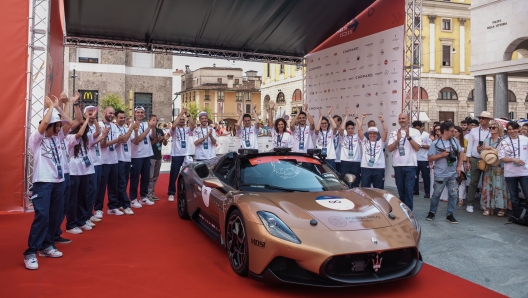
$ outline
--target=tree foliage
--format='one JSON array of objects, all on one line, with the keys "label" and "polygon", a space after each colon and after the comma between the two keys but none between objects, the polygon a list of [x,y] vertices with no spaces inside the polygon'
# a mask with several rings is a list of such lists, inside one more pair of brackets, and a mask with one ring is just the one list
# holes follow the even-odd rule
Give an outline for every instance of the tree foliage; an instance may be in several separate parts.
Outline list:
[{"label": "tree foliage", "polygon": [[114,93],[108,93],[101,99],[99,104],[101,108],[101,109],[105,109],[106,107],[110,106],[114,108],[114,110],[121,110],[127,112],[127,108],[120,96]]}]

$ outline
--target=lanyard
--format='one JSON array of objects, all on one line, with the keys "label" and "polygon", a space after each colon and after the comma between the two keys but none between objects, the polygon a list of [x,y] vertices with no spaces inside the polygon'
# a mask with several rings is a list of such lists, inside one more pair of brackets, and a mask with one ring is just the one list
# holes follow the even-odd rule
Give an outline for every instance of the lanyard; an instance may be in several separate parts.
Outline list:
[{"label": "lanyard", "polygon": [[64,147],[64,151],[66,155],[68,161],[70,158],[70,157],[64,141],[65,140],[62,140],[62,144]]},{"label": "lanyard", "polygon": [[208,127],[206,127],[206,134],[203,133],[203,128],[204,127],[200,126],[201,131],[204,138],[207,138],[208,132]]},{"label": "lanyard", "polygon": [[126,135],[126,130],[124,128],[120,127],[118,127],[120,131],[123,135]]},{"label": "lanyard", "polygon": [[[512,150],[514,155],[514,159],[515,157],[516,159],[515,150],[512,139],[510,137],[511,146],[512,144]],[[520,138],[517,138],[518,142],[518,153],[520,159]]]},{"label": "lanyard", "polygon": [[327,141],[328,131],[327,129],[326,134],[325,136],[324,131],[321,131],[321,135],[323,136],[323,147],[327,147]]},{"label": "lanyard", "polygon": [[283,130],[282,134],[278,134],[277,132],[277,146],[281,146],[284,133],[284,132]]},{"label": "lanyard", "polygon": [[87,155],[84,151],[84,143],[81,138],[80,145],[81,156],[87,156]]},{"label": "lanyard", "polygon": [[502,137],[500,137],[496,140],[498,141],[494,143],[497,144],[493,147],[493,143],[494,144],[492,139],[490,139],[490,142],[493,148],[495,148],[496,150],[498,146],[502,140]]},{"label": "lanyard", "polygon": [[354,136],[347,136],[348,142],[348,146],[350,151],[352,149],[353,137]]},{"label": "lanyard", "polygon": [[[300,142],[304,142],[304,134],[306,127],[307,126],[304,126],[302,131],[301,133],[301,128],[299,125],[299,140]],[[302,139],[301,137],[302,134]]]},{"label": "lanyard", "polygon": [[181,132],[179,127],[177,127],[178,133],[180,136],[180,142],[181,140],[185,141],[185,128],[183,128],[183,133]]},{"label": "lanyard", "polygon": [[447,150],[446,145],[444,143],[442,138],[440,138],[441,143],[442,142],[444,149],[445,150]]},{"label": "lanyard", "polygon": [[56,165],[57,168],[60,167],[60,156],[56,147],[56,144],[52,135],[51,140],[53,144],[52,153],[53,160]]},{"label": "lanyard", "polygon": [[[111,133],[108,135],[107,136],[107,141],[112,141],[113,139],[113,132],[112,127],[110,122],[107,127],[106,125],[103,121],[103,123],[105,126],[105,128],[108,127],[110,128],[109,132]],[[110,139],[108,138],[109,136],[110,138]]]},{"label": "lanyard", "polygon": [[247,129],[244,127],[243,126],[244,134],[244,140],[249,140],[249,136],[251,131],[251,128],[249,128],[249,132],[245,130]]},{"label": "lanyard", "polygon": [[404,138],[404,140],[402,144],[401,145],[399,139],[398,142],[400,146],[400,147],[404,147],[407,137],[410,137],[406,135]]},{"label": "lanyard", "polygon": [[[480,126],[479,128],[479,143],[481,140],[481,130],[482,130]],[[487,138],[488,138],[490,133],[488,129],[488,133],[486,137]]]},{"label": "lanyard", "polygon": [[376,152],[375,153],[377,142],[377,141],[376,139],[374,146],[374,150],[372,147],[372,143],[369,139],[369,142],[368,140],[370,148],[369,155],[370,156],[373,158],[375,158]]}]

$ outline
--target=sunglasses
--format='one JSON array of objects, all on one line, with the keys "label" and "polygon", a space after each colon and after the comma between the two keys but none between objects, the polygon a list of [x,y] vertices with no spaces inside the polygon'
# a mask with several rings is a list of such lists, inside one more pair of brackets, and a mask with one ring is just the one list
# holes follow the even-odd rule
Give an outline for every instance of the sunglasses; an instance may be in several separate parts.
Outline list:
[{"label": "sunglasses", "polygon": [[498,129],[498,127],[491,127],[491,129]]}]

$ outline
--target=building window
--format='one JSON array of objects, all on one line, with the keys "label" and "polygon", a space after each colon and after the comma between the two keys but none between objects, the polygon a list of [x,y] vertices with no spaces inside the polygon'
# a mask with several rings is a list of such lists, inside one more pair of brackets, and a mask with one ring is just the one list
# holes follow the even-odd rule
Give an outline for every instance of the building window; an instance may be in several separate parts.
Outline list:
[{"label": "building window", "polygon": [[251,104],[246,104],[245,107],[245,113],[250,114],[251,114]]},{"label": "building window", "polygon": [[456,92],[452,88],[446,87],[442,89],[441,89],[438,95],[438,99],[441,100],[457,100],[458,98]]},{"label": "building window", "polygon": [[285,97],[283,92],[279,92],[276,99],[277,104],[285,104]]},{"label": "building window", "polygon": [[135,53],[134,51],[133,56],[133,65],[134,67],[147,68],[153,68],[154,66],[154,56],[153,54],[145,53]]},{"label": "building window", "polygon": [[217,78],[217,83],[221,83],[220,84],[222,83],[222,78]]},{"label": "building window", "polygon": [[194,90],[192,93],[192,101],[195,101],[195,96],[196,92]]},{"label": "building window", "polygon": [[95,63],[95,64],[99,63],[101,53],[99,49],[90,49],[78,48],[77,50],[78,62],[81,63]]},{"label": "building window", "polygon": [[234,82],[234,84],[239,84],[239,79],[235,79]]},{"label": "building window", "polygon": [[270,78],[271,76],[270,63],[267,63],[267,77]]},{"label": "building window", "polygon": [[152,93],[140,93],[136,92],[135,94],[134,92],[134,102],[135,106],[140,106],[144,107],[146,117],[148,117],[147,120],[152,114]]},{"label": "building window", "polygon": [[[525,102],[528,102],[528,93],[527,91],[527,95],[525,99]],[[528,119],[528,118],[527,117],[527,119]]]},{"label": "building window", "polygon": [[[428,100],[428,94],[426,90],[422,87],[420,87],[421,92],[420,96],[420,100]],[[418,91],[417,87],[413,87],[412,90],[412,99],[418,99]],[[405,99],[409,99],[410,97],[408,92]]]},{"label": "building window", "polygon": [[243,92],[239,91],[237,91],[236,94],[236,101],[242,101],[243,99]]},{"label": "building window", "polygon": [[470,101],[474,101],[474,90],[475,89],[471,90],[469,94],[468,93],[468,97],[467,100]]},{"label": "building window", "polygon": [[217,91],[217,99],[220,100],[224,100],[224,91]]},{"label": "building window", "polygon": [[442,66],[451,66],[451,46],[449,45],[443,45],[442,48]]},{"label": "building window", "polygon": [[420,64],[420,49],[419,45],[415,45],[415,48],[413,54],[413,64],[417,66],[421,65]]},{"label": "building window", "polygon": [[222,102],[218,102],[218,113],[219,113],[223,114],[224,112],[224,103]]},{"label": "building window", "polygon": [[204,100],[210,100],[209,90],[205,90],[204,93]]},{"label": "building window", "polygon": [[280,64],[280,74],[284,74],[285,72],[284,68],[284,64]]},{"label": "building window", "polygon": [[237,102],[236,104],[237,108],[237,114],[238,112],[238,111],[242,111],[242,103],[241,102]]},{"label": "building window", "polygon": [[301,69],[301,65],[300,64],[296,64],[296,69],[299,70]]},{"label": "building window", "polygon": [[451,28],[451,19],[442,19],[442,31],[449,31],[453,30]]},{"label": "building window", "polygon": [[264,100],[264,106],[266,111],[269,110],[270,95],[269,97],[269,95],[265,95]]},{"label": "building window", "polygon": [[293,94],[292,100],[293,102],[298,101],[302,101],[302,93],[300,89],[296,89]]},{"label": "building window", "polygon": [[210,107],[210,103],[209,102],[205,102],[204,104],[204,108],[207,109]]},{"label": "building window", "polygon": [[[514,93],[510,90],[508,90],[508,102],[516,102],[516,97]],[[511,119],[513,119],[512,116]]]},{"label": "building window", "polygon": [[414,26],[417,28],[419,28],[421,22],[421,18],[419,16],[415,16],[414,21]]}]

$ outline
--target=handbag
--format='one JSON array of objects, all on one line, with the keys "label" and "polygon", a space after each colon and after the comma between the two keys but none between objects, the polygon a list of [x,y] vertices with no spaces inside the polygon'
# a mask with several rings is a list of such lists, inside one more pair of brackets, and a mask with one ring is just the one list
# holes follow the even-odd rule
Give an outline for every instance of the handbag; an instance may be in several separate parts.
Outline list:
[{"label": "handbag", "polygon": [[480,159],[478,162],[477,166],[479,170],[483,171],[487,171],[489,166],[483,159]]}]

